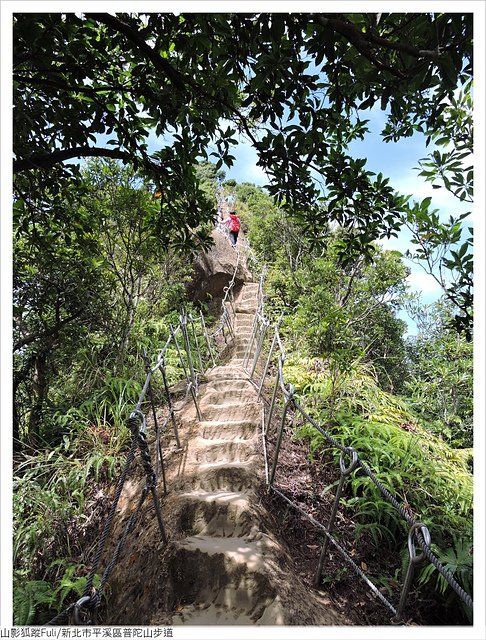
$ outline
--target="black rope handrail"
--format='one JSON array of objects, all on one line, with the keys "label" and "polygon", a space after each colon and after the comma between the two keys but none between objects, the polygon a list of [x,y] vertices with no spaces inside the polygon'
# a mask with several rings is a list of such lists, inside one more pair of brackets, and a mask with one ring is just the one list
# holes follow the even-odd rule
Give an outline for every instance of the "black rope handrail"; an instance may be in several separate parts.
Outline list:
[{"label": "black rope handrail", "polygon": [[[211,335],[207,330],[202,312],[199,319],[202,335],[198,336],[195,326],[197,321],[191,314],[181,313],[177,327],[169,326],[170,334],[165,344],[158,354],[154,366],[150,366],[145,355],[147,374],[135,407],[127,418],[127,425],[132,433],[131,444],[122,470],[118,479],[113,499],[98,542],[82,596],[77,602],[72,603],[48,622],[46,626],[63,624],[74,618],[74,624],[83,624],[83,613],[89,623],[94,623],[100,606],[106,583],[121,556],[128,537],[135,527],[138,515],[149,493],[152,493],[161,536],[165,545],[169,541],[162,518],[157,491],[159,459],[162,463],[165,493],[165,478],[160,441],[161,430],[158,426],[151,385],[154,376],[159,370],[162,375],[169,414],[163,425],[162,430],[172,421],[177,445],[176,451],[181,451],[176,423],[167,380],[165,357],[170,346],[174,346],[178,355],[186,381],[186,400],[190,392],[195,405],[198,417],[202,419],[197,400],[197,377],[204,367],[198,338],[205,338],[212,366],[216,366],[211,343],[217,332]],[[99,586],[95,589],[94,582],[113,524],[121,494],[136,455],[138,448],[146,475],[146,483],[139,496],[136,507],[130,516],[119,539],[111,558],[103,573]],[[232,277],[225,291],[225,295],[222,302],[221,328],[227,327],[232,333],[234,320],[227,309],[228,299],[234,316],[234,310],[232,297],[241,254],[237,250],[237,259]],[[156,427],[155,445],[156,463],[154,470],[146,438],[146,419],[142,410],[148,393]],[[191,342],[187,328],[191,324],[199,368],[193,364]],[[179,334],[182,338],[185,346],[182,350],[177,338]],[[182,355],[185,350],[187,363]]]},{"label": "black rope handrail", "polygon": [[[314,420],[295,397],[292,388],[289,390],[286,384],[283,368],[286,355],[279,329],[283,318],[273,325],[274,335],[259,386],[253,380],[255,366],[263,350],[263,340],[259,340],[258,332],[262,336],[269,322],[263,313],[263,302],[258,304],[254,319],[252,334],[243,363],[244,369],[261,394],[272,355],[277,358],[277,369],[273,394],[269,404],[267,423],[263,419],[262,436],[265,441],[275,404],[277,388],[281,390],[284,401],[284,417],[289,399],[305,421],[310,423],[329,443],[343,454],[348,454],[350,449],[339,442],[325,429]],[[430,535],[426,526],[416,521],[379,480],[367,465],[356,455],[356,466],[371,480],[385,498],[406,521],[410,528],[409,539],[409,550],[413,533],[424,555],[436,569],[462,601],[472,610],[474,601],[456,580],[449,570],[443,566],[433,552],[430,545]],[[385,600],[389,609],[399,616],[402,612],[410,586],[411,579],[405,583],[398,611],[380,594],[380,600]],[[270,488],[302,513],[301,508],[273,486],[272,475],[266,480]],[[326,530],[326,534],[332,543],[336,543],[329,531],[330,530],[307,514],[305,515],[319,527]],[[363,573],[348,555],[346,563],[354,565],[353,569],[359,576]],[[283,432],[283,419],[274,460],[274,469],[278,458],[279,441]],[[410,550],[410,567],[417,563],[417,556]],[[259,285],[259,300],[263,301],[263,277]],[[254,360],[251,371],[247,369],[250,359]],[[266,456],[266,445],[263,450]],[[267,469],[268,464],[266,459],[265,464]]]}]

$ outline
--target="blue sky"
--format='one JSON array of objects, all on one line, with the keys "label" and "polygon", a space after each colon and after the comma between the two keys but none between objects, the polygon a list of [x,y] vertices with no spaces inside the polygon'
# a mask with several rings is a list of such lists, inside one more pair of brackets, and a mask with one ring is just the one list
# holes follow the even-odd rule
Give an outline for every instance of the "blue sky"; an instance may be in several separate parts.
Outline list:
[{"label": "blue sky", "polygon": [[[471,210],[471,204],[462,203],[444,188],[435,189],[420,176],[414,168],[418,166],[418,161],[429,153],[433,147],[426,148],[424,135],[418,133],[409,138],[405,138],[397,142],[383,142],[380,133],[385,123],[386,115],[376,107],[363,114],[363,118],[369,120],[368,127],[370,131],[363,141],[355,141],[350,147],[350,152],[354,157],[367,158],[367,169],[377,173],[381,172],[386,177],[390,178],[390,184],[399,192],[406,195],[412,194],[412,199],[421,200],[427,197],[432,197],[432,207],[438,209],[441,217],[445,218]],[[227,179],[233,178],[238,182],[250,182],[263,186],[268,182],[265,173],[257,164],[257,154],[249,142],[243,141],[231,152],[236,158],[233,168],[224,168]],[[431,303],[438,299],[442,292],[437,282],[418,265],[404,259],[411,272],[407,280],[411,291],[420,293],[422,302]],[[404,252],[412,247],[410,243],[410,232],[404,228],[397,238],[385,239],[381,243],[385,248]],[[410,336],[416,332],[416,325],[404,311],[399,314],[407,323]]]}]

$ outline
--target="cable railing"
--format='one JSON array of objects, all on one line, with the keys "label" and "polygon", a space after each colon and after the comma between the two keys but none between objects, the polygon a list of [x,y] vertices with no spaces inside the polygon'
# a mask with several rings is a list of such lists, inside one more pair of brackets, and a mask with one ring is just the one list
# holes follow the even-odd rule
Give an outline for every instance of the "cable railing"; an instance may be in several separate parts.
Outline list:
[{"label": "cable railing", "polygon": [[[451,572],[441,564],[431,549],[431,537],[426,524],[416,521],[360,458],[358,452],[351,446],[344,446],[310,416],[296,396],[292,384],[286,384],[284,370],[286,355],[280,332],[282,317],[273,325],[265,315],[263,304],[263,287],[264,273],[259,282],[258,302],[250,338],[243,361],[243,367],[258,392],[258,398],[263,401],[262,424],[262,439],[266,481],[269,492],[273,492],[295,509],[324,534],[314,579],[314,587],[320,584],[324,565],[328,556],[329,545],[333,546],[336,551],[389,611],[396,622],[402,619],[417,567],[426,559],[433,565],[467,607],[473,610],[473,600],[455,579]],[[362,570],[335,537],[336,519],[346,482],[354,471],[364,473],[373,483],[382,495],[396,510],[408,525],[408,565],[398,603],[391,603]],[[298,414],[304,424],[308,423],[322,435],[329,444],[340,452],[339,465],[340,475],[332,509],[326,524],[320,522],[287,496],[276,485],[275,478],[286,425],[291,414],[292,425]],[[268,456],[269,444],[269,430],[275,418],[278,397],[283,404],[272,459]],[[270,397],[264,397],[264,387],[271,365],[275,371],[275,377]],[[266,358],[264,344],[270,344]],[[257,364],[260,370],[257,377]],[[270,334],[271,340],[265,340]]]},{"label": "cable railing", "polygon": [[[169,335],[164,345],[155,358],[153,366],[144,352],[146,377],[136,405],[127,419],[127,425],[132,434],[130,447],[114,493],[114,497],[97,544],[82,596],[47,623],[47,625],[60,625],[71,619],[74,624],[96,624],[98,613],[107,585],[108,580],[120,557],[129,535],[135,528],[140,511],[148,495],[152,496],[161,539],[165,546],[168,542],[158,490],[160,473],[162,477],[163,493],[168,493],[161,438],[170,426],[175,442],[174,453],[182,450],[175,410],[173,386],[169,382],[167,358],[169,354],[177,359],[182,373],[182,382],[185,387],[185,400],[191,396],[199,420],[203,419],[198,400],[199,378],[204,372],[213,368],[235,336],[234,319],[235,315],[234,292],[238,267],[240,263],[240,252],[237,250],[237,258],[232,278],[225,288],[221,306],[222,311],[217,328],[212,332],[208,332],[202,311],[197,318],[185,311],[180,314],[177,326],[169,325]],[[138,450],[146,478],[137,503],[126,523],[111,558],[102,575],[99,584],[95,587],[95,580],[114,521],[118,504],[126,481],[129,475]],[[154,398],[153,387],[156,380],[163,393],[163,400],[167,408],[167,415],[163,423],[159,424]],[[152,461],[152,457],[147,440],[147,417],[144,411],[152,412],[154,432],[155,467]],[[219,333],[225,338],[223,344],[218,346]]]},{"label": "cable railing", "polygon": [[[257,305],[250,337],[243,360],[243,367],[263,402],[262,423],[262,442],[264,454],[265,476],[268,488],[313,524],[324,535],[313,584],[319,586],[330,545],[390,612],[397,622],[402,618],[413,582],[415,571],[425,558],[434,566],[464,603],[472,609],[474,602],[432,552],[430,534],[425,524],[416,521],[366,465],[352,446],[344,446],[312,418],[296,396],[293,386],[285,381],[284,366],[286,355],[280,332],[282,317],[274,324],[265,316],[263,287],[265,272],[263,268],[259,282]],[[137,403],[126,422],[133,436],[124,466],[115,489],[113,501],[96,548],[83,595],[47,624],[61,624],[70,618],[76,624],[95,624],[108,579],[119,560],[129,535],[135,528],[140,510],[149,494],[153,500],[161,540],[165,546],[168,542],[158,490],[160,473],[164,495],[167,489],[162,442],[162,435],[171,431],[175,442],[174,452],[182,451],[175,410],[174,393],[168,373],[168,359],[178,359],[186,401],[190,395],[199,421],[203,418],[198,402],[199,380],[203,372],[216,366],[227,348],[235,339],[235,310],[234,289],[241,256],[238,250],[233,276],[224,291],[219,322],[213,332],[208,332],[202,312],[197,317],[183,311],[176,326],[169,325],[169,337],[151,365],[145,352],[146,378]],[[390,602],[356,563],[336,537],[336,521],[346,483],[355,471],[366,474],[385,498],[405,520],[409,528],[407,540],[409,560],[398,603]],[[286,426],[290,418],[295,421],[296,415],[317,430],[329,444],[340,452],[339,465],[340,476],[331,512],[326,523],[321,522],[308,513],[279,489],[275,479]],[[96,587],[95,580],[114,521],[118,502],[138,450],[146,478],[135,508],[126,522],[114,551]],[[163,392],[167,414],[163,422],[159,424],[153,390],[155,382]],[[269,456],[269,432],[275,421],[278,401],[283,403],[272,456]],[[154,466],[147,439],[147,418],[145,412],[152,413],[155,439],[152,448],[155,454]],[[275,375],[270,396],[265,396],[265,386],[271,368]]]}]

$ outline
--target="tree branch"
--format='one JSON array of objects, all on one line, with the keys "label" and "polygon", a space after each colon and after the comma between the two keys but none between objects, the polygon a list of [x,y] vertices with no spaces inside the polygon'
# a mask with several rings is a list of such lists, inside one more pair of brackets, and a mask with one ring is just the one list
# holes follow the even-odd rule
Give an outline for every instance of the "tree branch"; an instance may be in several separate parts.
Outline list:
[{"label": "tree branch", "polygon": [[13,161],[13,174],[32,169],[48,169],[58,163],[71,158],[80,157],[107,157],[117,159],[126,159],[129,157],[127,153],[116,149],[112,149],[86,146],[81,146],[72,148],[54,151],[50,153],[34,156]]},{"label": "tree branch", "polygon": [[322,26],[330,27],[345,37],[356,49],[376,66],[391,73],[400,78],[406,78],[407,74],[403,71],[385,64],[376,58],[371,48],[371,44],[378,45],[386,49],[405,53],[410,56],[417,59],[422,58],[437,59],[441,58],[441,54],[436,51],[430,50],[420,50],[407,42],[401,41],[392,41],[377,35],[371,31],[363,32],[354,25],[339,18],[326,16],[318,16],[315,21]]},{"label": "tree branch", "polygon": [[184,77],[165,59],[160,56],[155,50],[150,47],[142,36],[129,25],[118,18],[112,15],[105,13],[87,13],[85,17],[91,18],[108,26],[123,34],[133,44],[153,63],[157,70],[164,74],[164,76],[168,77],[173,85],[181,91],[185,92],[186,88],[186,83]]},{"label": "tree branch", "polygon": [[25,346],[26,346],[39,339],[44,339],[48,337],[52,336],[58,333],[63,326],[75,319],[79,317],[85,310],[84,306],[76,312],[67,317],[63,319],[58,321],[55,325],[43,332],[28,335],[22,338],[15,343],[13,347],[13,351],[14,353],[18,350]]},{"label": "tree branch", "polygon": [[361,267],[363,263],[363,258],[360,256],[355,264],[349,277],[348,285],[347,286],[346,291],[338,303],[338,308],[342,309],[346,303],[348,299],[351,294],[352,288],[353,283],[355,278],[358,274]]},{"label": "tree branch", "polygon": [[155,68],[169,78],[173,85],[181,91],[186,93],[188,86],[201,96],[226,107],[233,115],[237,116],[243,129],[257,149],[261,150],[261,145],[253,135],[246,119],[240,111],[232,105],[221,99],[221,97],[212,95],[203,88],[193,82],[191,78],[185,76],[177,70],[165,59],[158,55],[156,51],[150,48],[143,37],[129,25],[112,15],[95,13],[93,14],[86,14],[86,17],[94,19],[124,34],[130,42],[136,46],[153,64]]}]

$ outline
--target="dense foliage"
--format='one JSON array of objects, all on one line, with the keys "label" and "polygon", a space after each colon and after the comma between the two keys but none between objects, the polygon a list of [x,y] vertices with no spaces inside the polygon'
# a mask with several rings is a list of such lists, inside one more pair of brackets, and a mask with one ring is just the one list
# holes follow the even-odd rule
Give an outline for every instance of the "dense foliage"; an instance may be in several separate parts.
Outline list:
[{"label": "dense foliage", "polygon": [[[282,314],[287,358],[283,372],[311,413],[343,446],[353,446],[381,481],[414,516],[429,527],[436,554],[469,593],[472,588],[472,507],[473,501],[472,450],[472,345],[450,327],[451,306],[446,297],[431,308],[421,305],[407,294],[404,280],[408,272],[399,254],[375,247],[371,262],[360,258],[343,268],[339,263],[337,247],[346,240],[348,231],[321,229],[322,241],[318,250],[292,219],[271,204],[269,196],[251,184],[236,185],[234,189],[254,251],[267,266],[266,287],[266,311],[276,319]],[[378,548],[385,547],[406,555],[407,524],[366,475],[353,472],[345,504],[356,523],[355,536],[367,535]],[[309,424],[295,430],[295,437],[309,439],[311,454],[317,463],[338,462],[340,452]],[[460,606],[444,580],[426,564],[418,580],[450,598],[453,621],[468,620],[468,609],[464,607],[464,618],[454,612]],[[405,323],[396,317],[398,309],[407,307],[420,327],[417,336],[405,337]],[[393,576],[378,575],[376,579],[392,591]]]},{"label": "dense foliage", "polygon": [[450,325],[451,309],[447,301],[442,300],[437,303],[427,306],[415,306],[414,311],[419,329],[418,334],[408,340],[407,349],[410,376],[406,383],[407,393],[411,400],[411,406],[433,431],[437,433],[454,447],[473,447],[473,345],[451,329]]},{"label": "dense foliage", "polygon": [[[98,485],[114,476],[127,436],[123,423],[144,378],[143,352],[158,349],[185,297],[185,285],[191,274],[189,254],[207,246],[215,212],[216,180],[224,178],[220,167],[233,165],[232,148],[241,136],[252,142],[269,180],[267,193],[249,184],[226,183],[226,193],[233,191],[258,261],[269,264],[267,283],[272,316],[284,315],[284,331],[296,355],[294,378],[314,409],[339,438],[358,440],[377,468],[376,442],[389,467],[410,464],[402,478],[389,477],[455,556],[466,586],[469,562],[471,484],[467,448],[472,445],[471,343],[472,331],[472,228],[466,236],[463,215],[442,221],[428,199],[418,202],[395,192],[387,177],[369,172],[366,160],[350,157],[350,142],[367,137],[366,111],[377,104],[386,114],[384,142],[422,133],[434,147],[420,163],[421,176],[464,201],[472,201],[472,169],[467,165],[472,148],[472,14],[463,14],[100,14],[15,14],[14,19],[14,274],[14,487],[16,620],[30,625],[39,609],[59,610],[69,592],[82,593],[83,542],[89,541],[100,498]],[[397,234],[403,223],[413,232],[413,256],[438,279],[449,300],[426,321],[422,307],[414,311],[423,321],[417,338],[405,340],[405,324],[395,316],[404,299],[407,269],[397,253],[382,250],[375,240]],[[434,498],[426,505],[421,487],[403,484],[426,467]],[[366,529],[366,503],[354,500],[372,490],[356,482],[356,495],[348,496]],[[396,525],[386,509],[376,537],[393,536]],[[441,526],[436,523],[443,504],[448,512]],[[57,582],[55,593],[45,585]],[[316,451],[320,444],[310,433]]]},{"label": "dense foliage", "polygon": [[[347,150],[350,142],[367,134],[366,110],[377,104],[388,116],[382,139],[395,141],[420,131],[440,145],[447,138],[455,141],[453,152],[433,152],[432,165],[424,159],[423,168],[427,179],[437,176],[462,199],[472,182],[472,169],[462,178],[462,155],[471,149],[472,14],[453,13],[307,14],[130,14],[62,14],[18,14],[14,16],[14,164],[16,197],[23,200],[34,219],[36,207],[48,206],[59,220],[64,220],[62,202],[79,172],[78,165],[65,162],[76,157],[101,156],[121,159],[148,174],[161,193],[157,222],[166,239],[198,243],[208,241],[203,229],[197,236],[189,231],[209,216],[194,168],[197,161],[215,157],[219,166],[232,164],[231,148],[238,142],[237,132],[251,141],[258,154],[258,164],[267,172],[270,194],[294,216],[304,220],[307,235],[332,220],[354,232],[342,250],[343,261],[367,254],[372,240],[396,234],[405,219],[416,228],[422,239],[424,223],[435,247],[449,242],[456,222],[439,226],[430,218],[429,203],[412,203],[395,193],[387,178],[367,170],[366,159],[354,159]],[[469,246],[465,242],[455,264],[462,278],[447,292],[458,307],[457,329],[470,331],[472,309]],[[151,130],[158,136],[155,151],[148,148]],[[457,87],[464,89],[457,99]]]},{"label": "dense foliage", "polygon": [[[14,561],[16,622],[29,625],[42,610],[43,620],[57,611],[70,591],[83,592],[84,565],[90,560],[85,555],[92,542],[107,499],[103,487],[119,472],[129,434],[124,422],[136,404],[145,375],[144,353],[151,357],[166,342],[170,323],[176,324],[182,304],[191,309],[184,287],[191,278],[191,261],[168,248],[157,233],[155,200],[145,181],[113,161],[92,160],[81,171],[83,187],[78,196],[65,204],[67,225],[40,219],[35,225],[19,201],[15,207],[14,266],[14,446],[16,450],[14,485]],[[169,383],[182,375],[176,352],[167,352]]]}]

